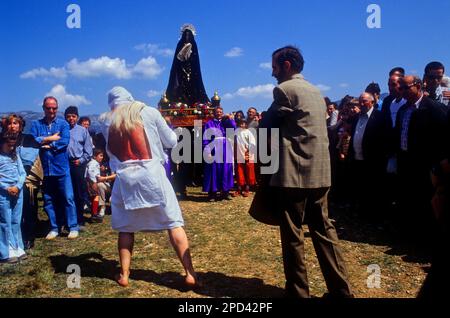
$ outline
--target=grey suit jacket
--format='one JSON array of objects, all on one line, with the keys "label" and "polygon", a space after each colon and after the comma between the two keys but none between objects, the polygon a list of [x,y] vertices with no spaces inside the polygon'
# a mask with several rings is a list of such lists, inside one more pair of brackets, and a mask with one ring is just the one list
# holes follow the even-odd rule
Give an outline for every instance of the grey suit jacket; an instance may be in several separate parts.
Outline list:
[{"label": "grey suit jacket", "polygon": [[274,101],[263,118],[260,127],[272,128],[276,127],[280,128],[279,163],[279,170],[271,176],[270,185],[278,187],[295,188],[308,188],[306,189],[329,187],[331,183],[330,160],[328,145],[329,145],[326,123],[326,104],[318,88],[306,81],[301,74],[297,74],[274,89]]}]

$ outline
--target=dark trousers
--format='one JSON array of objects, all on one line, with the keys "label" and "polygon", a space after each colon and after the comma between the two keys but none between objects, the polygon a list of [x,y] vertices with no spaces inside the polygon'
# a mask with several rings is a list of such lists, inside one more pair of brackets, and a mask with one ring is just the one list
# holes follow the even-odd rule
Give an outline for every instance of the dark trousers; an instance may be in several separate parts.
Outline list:
[{"label": "dark trousers", "polygon": [[192,164],[182,162],[177,165],[174,164],[174,168],[173,171],[174,175],[173,180],[173,184],[175,191],[175,192],[179,192],[181,194],[186,192],[186,187],[190,184],[191,180],[190,176],[191,170],[193,166]]},{"label": "dark trousers", "polygon": [[38,189],[34,188],[31,192],[27,185],[23,185],[23,206],[21,227],[22,231],[22,237],[24,244],[27,242],[34,242],[36,234],[36,229],[38,218],[37,219],[38,209],[38,201],[37,199]]},{"label": "dark trousers", "polygon": [[70,167],[70,171],[71,179],[73,187],[74,198],[77,214],[77,221],[79,225],[84,225],[85,221],[84,220],[84,205],[89,202],[88,198],[86,182],[85,178],[86,164],[78,166],[71,164]]},{"label": "dark trousers", "polygon": [[[399,216],[402,221],[402,234],[407,238],[408,242],[414,242],[427,248],[433,241],[436,230],[436,224],[432,210],[431,201],[433,194],[433,187],[431,182],[430,169],[427,165],[419,161],[412,155],[403,152],[398,155],[398,173],[400,186],[399,201]],[[420,235],[416,234],[420,228]]]},{"label": "dark trousers", "polygon": [[[21,225],[22,237],[25,246],[25,242],[32,242],[35,240],[36,232],[36,228],[38,220],[38,204],[37,195],[39,190],[37,187],[31,186],[31,190],[25,183],[23,189],[23,205]],[[32,167],[30,166],[24,166],[27,176],[29,175]]]},{"label": "dark trousers", "polygon": [[304,232],[302,227],[305,221],[308,226],[319,263],[330,295],[338,297],[351,297],[352,293],[348,280],[347,271],[341,251],[338,246],[339,242],[335,228],[328,218],[328,211],[327,198],[329,188],[311,189],[283,188],[274,188],[277,205],[280,209],[281,216],[280,231],[281,235],[284,269],[286,280],[286,292],[289,297],[310,297],[304,250]]},{"label": "dark trousers", "polygon": [[381,222],[385,219],[384,213],[382,208],[383,188],[382,180],[385,175],[383,161],[378,162],[362,160],[361,161],[355,160],[350,162],[352,174],[352,178],[351,200],[359,216],[367,220],[374,222]]}]

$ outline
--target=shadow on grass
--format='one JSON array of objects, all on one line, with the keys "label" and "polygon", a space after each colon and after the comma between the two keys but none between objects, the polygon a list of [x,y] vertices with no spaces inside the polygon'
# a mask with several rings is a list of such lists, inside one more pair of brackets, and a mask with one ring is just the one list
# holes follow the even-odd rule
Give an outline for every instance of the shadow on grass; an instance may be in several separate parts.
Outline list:
[{"label": "shadow on grass", "polygon": [[428,239],[426,240],[420,237],[418,240],[410,238],[411,233],[406,233],[400,229],[398,225],[391,221],[381,222],[377,222],[372,220],[368,220],[354,214],[346,214],[344,210],[334,209],[333,214],[336,220],[335,226],[340,240],[359,243],[364,243],[377,246],[386,246],[390,248],[384,254],[395,256],[402,256],[403,261],[408,262],[425,264],[431,262],[431,256],[429,247],[432,241]]},{"label": "shadow on grass", "polygon": [[[222,273],[212,272],[199,272],[198,276],[201,283],[202,287],[195,289],[194,292],[200,295],[217,298],[227,297],[236,298],[248,297],[253,298],[279,298],[283,297],[284,290],[275,286],[265,284],[262,279],[256,278],[248,278],[232,276],[228,276]],[[183,285],[184,279],[179,273],[171,272],[157,273],[151,270],[141,270],[137,269],[132,271],[130,278],[134,280],[140,280],[153,283],[158,285],[163,286],[183,292],[187,291]]]},{"label": "shadow on grass", "polygon": [[81,269],[81,275],[84,277],[93,277],[97,278],[104,279],[114,280],[114,275],[118,272],[117,268],[119,264],[118,261],[105,259],[101,254],[97,253],[88,253],[77,256],[73,256],[73,257],[65,255],[49,256],[49,259],[54,270],[55,274],[62,273],[67,273],[67,269],[69,265],[74,264],[78,265]]},{"label": "shadow on grass", "polygon": [[[229,276],[221,273],[213,272],[198,272],[199,279],[203,286],[193,290],[199,295],[211,297],[228,297],[279,298],[283,297],[284,290],[278,287],[265,284],[262,279],[256,278],[248,278]],[[81,269],[83,277],[91,277],[110,280],[115,284],[114,275],[119,272],[119,265],[118,261],[105,259],[100,253],[89,253],[73,257],[65,255],[51,256],[49,258],[56,274],[59,273],[66,273],[67,267],[71,264],[77,264]],[[152,270],[132,269],[130,277],[131,281],[138,280],[147,282],[183,292],[189,291],[184,286],[184,277],[176,272],[170,272],[158,273]]]}]

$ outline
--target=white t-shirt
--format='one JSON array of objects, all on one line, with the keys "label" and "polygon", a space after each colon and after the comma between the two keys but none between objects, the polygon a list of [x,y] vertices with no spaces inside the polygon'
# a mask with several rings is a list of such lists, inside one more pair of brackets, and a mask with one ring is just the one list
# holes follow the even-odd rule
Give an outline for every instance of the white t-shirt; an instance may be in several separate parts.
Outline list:
[{"label": "white t-shirt", "polygon": [[97,182],[97,176],[101,176],[100,165],[96,160],[92,159],[91,159],[87,165],[85,176],[85,178],[86,178],[95,183]]},{"label": "white t-shirt", "polygon": [[245,158],[245,154],[248,150],[249,152],[249,162],[250,162],[254,163],[255,159],[256,149],[256,141],[254,136],[250,130],[248,129],[238,129],[236,134],[237,140],[236,139],[237,154],[237,158]]},{"label": "white t-shirt", "polygon": [[395,101],[397,100],[395,99],[391,102],[390,109],[392,121],[392,126],[395,127],[396,123],[396,119],[398,111],[405,103],[406,105],[406,100],[402,98],[399,102]]}]

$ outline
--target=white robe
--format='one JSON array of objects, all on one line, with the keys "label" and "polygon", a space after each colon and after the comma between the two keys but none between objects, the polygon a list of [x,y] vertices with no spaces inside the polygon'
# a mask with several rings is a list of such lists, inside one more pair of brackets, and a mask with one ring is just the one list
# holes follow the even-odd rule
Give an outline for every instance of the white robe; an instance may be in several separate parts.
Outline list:
[{"label": "white robe", "polygon": [[[145,131],[151,150],[152,160],[132,160],[121,162],[107,149],[110,160],[111,169],[119,174],[114,185],[111,198],[112,212],[112,228],[117,231],[129,233],[165,230],[184,226],[182,215],[174,190],[165,173],[163,165],[167,156],[164,152],[163,148],[172,149],[177,143],[177,136],[168,126],[159,111],[153,108],[145,107],[141,112]],[[110,122],[110,118],[104,117],[102,128],[103,134],[107,142]]]}]

